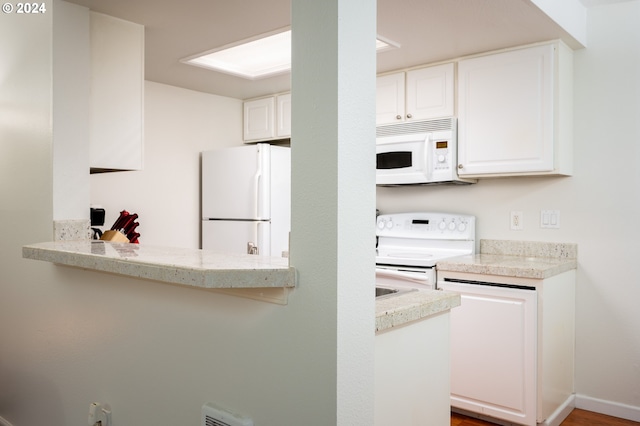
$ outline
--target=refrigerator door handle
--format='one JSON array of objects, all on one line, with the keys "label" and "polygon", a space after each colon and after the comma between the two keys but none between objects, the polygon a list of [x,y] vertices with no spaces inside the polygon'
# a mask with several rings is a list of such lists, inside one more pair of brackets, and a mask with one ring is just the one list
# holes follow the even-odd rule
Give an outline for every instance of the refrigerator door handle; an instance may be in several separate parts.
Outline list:
[{"label": "refrigerator door handle", "polygon": [[261,188],[262,172],[261,165],[256,172],[255,177],[255,188],[254,192],[255,198],[255,213],[254,217],[260,219],[261,212],[262,192]]},{"label": "refrigerator door handle", "polygon": [[247,254],[252,255],[260,255],[260,248],[262,245],[262,240],[260,232],[260,228],[262,224],[261,222],[255,222],[252,227],[253,241],[249,241],[247,244]]}]

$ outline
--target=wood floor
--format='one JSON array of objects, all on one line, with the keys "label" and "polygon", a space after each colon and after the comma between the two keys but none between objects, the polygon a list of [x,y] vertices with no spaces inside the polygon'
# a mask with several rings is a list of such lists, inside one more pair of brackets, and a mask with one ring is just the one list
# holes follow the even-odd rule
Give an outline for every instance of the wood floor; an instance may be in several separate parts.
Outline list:
[{"label": "wood floor", "polygon": [[[574,409],[565,421],[560,426],[639,426],[640,423],[628,420],[621,419],[587,411],[578,409]],[[451,426],[496,426],[491,423],[465,416],[455,413],[451,413]]]}]

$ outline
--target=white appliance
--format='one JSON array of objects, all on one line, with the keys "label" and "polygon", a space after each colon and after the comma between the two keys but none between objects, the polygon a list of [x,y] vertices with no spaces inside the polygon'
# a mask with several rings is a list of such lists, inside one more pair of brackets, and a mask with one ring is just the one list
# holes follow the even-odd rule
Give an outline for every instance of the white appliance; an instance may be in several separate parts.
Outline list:
[{"label": "white appliance", "polygon": [[423,212],[421,213],[402,213],[377,216],[376,286],[381,287],[429,289],[436,289],[436,262],[448,258],[475,253],[475,216]]},{"label": "white appliance", "polygon": [[288,243],[290,228],[290,195],[291,191],[290,178],[291,171],[290,148],[262,143],[202,152],[202,248],[230,253],[244,253],[278,257],[288,255]]},{"label": "white appliance", "polygon": [[457,168],[457,120],[453,117],[441,119],[409,122],[376,127],[376,152],[377,161],[376,172],[376,185],[441,184],[449,183],[464,184],[475,183],[476,179],[466,179],[458,177]]}]

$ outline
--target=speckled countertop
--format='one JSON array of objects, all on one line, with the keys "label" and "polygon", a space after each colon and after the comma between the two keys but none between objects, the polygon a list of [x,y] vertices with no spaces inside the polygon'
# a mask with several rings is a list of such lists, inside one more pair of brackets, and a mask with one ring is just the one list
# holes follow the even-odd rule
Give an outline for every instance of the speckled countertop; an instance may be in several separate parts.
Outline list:
[{"label": "speckled countertop", "polygon": [[577,268],[577,245],[570,243],[553,243],[501,240],[480,240],[480,254],[458,257],[438,262],[437,271],[447,271],[539,279],[545,279],[569,270]]},{"label": "speckled countertop", "polygon": [[461,301],[460,295],[452,292],[433,290],[416,290],[396,295],[392,295],[376,299],[376,318],[375,323],[377,332],[393,328],[409,322],[426,318],[430,316],[438,314],[460,305]]},{"label": "speckled countertop", "polygon": [[120,243],[92,240],[68,241],[47,242],[24,246],[22,251],[24,258],[44,261],[93,270],[196,287],[218,289],[243,288],[289,288],[295,286],[295,269],[288,266],[288,259],[273,257],[225,254],[206,250],[149,246],[138,244]]}]

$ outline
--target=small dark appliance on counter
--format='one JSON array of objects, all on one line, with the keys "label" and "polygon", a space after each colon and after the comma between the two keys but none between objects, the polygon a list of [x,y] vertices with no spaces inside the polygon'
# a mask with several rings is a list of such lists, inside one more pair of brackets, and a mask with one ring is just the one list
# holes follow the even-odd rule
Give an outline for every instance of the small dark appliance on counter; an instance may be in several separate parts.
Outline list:
[{"label": "small dark appliance on counter", "polygon": [[102,232],[98,227],[104,226],[105,218],[105,209],[96,207],[90,207],[90,223],[93,234],[91,238],[96,240],[102,238]]}]

